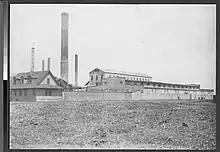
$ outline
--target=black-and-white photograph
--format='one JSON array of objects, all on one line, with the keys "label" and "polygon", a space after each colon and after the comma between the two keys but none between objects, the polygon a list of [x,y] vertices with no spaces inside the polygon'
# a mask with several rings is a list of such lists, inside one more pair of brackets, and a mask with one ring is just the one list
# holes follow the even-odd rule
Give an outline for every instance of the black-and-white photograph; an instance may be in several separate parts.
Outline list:
[{"label": "black-and-white photograph", "polygon": [[9,145],[10,149],[151,149],[164,149],[211,150],[216,149],[216,54],[216,5],[206,4],[183,4],[107,4],[10,4],[10,11],[10,108]]}]

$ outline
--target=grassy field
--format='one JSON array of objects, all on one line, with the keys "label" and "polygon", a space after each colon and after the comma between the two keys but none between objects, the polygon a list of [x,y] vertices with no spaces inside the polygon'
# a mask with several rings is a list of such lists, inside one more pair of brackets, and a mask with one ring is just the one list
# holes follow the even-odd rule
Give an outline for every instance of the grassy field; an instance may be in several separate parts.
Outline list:
[{"label": "grassy field", "polygon": [[27,103],[10,103],[10,148],[97,148],[135,148],[164,149],[216,149],[216,103],[201,101],[197,102],[187,101],[176,102],[160,101],[133,101],[119,102],[114,102],[61,102]]}]

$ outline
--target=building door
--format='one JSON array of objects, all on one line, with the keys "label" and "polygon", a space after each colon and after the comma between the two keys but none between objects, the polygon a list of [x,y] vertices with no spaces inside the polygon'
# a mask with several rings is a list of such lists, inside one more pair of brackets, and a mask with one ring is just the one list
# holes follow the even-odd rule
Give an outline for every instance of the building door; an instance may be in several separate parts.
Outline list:
[{"label": "building door", "polygon": [[45,96],[49,95],[48,94],[48,90],[46,88],[45,90]]}]

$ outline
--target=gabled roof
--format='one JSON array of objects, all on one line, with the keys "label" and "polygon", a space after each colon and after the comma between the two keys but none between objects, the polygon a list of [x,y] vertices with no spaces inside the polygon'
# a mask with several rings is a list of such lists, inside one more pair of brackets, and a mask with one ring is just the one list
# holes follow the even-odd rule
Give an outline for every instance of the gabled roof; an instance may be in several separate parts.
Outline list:
[{"label": "gabled roof", "polygon": [[25,72],[19,73],[15,76],[17,79],[21,79],[22,75],[26,80],[30,74],[31,78],[32,77],[31,85],[37,85],[41,83],[39,82],[42,82],[45,77],[49,74],[49,71],[36,71],[34,72]]},{"label": "gabled roof", "polygon": [[26,82],[25,84],[15,84],[15,85],[10,83],[12,89],[13,88],[32,88],[41,87],[39,86],[46,88],[60,88],[58,87],[49,85],[43,85],[43,87],[40,83],[44,80],[47,75],[51,75],[52,78],[57,85],[58,86],[58,84],[55,78],[51,72],[52,71],[37,71],[33,72],[27,72],[19,73],[15,76],[17,79],[21,79],[22,76],[25,79],[27,79],[29,75],[30,76],[32,77],[31,83]]},{"label": "gabled roof", "polygon": [[152,77],[145,74],[137,73],[127,72],[123,71],[119,71],[111,69],[107,69],[97,68],[95,69],[98,69],[106,73],[119,74],[127,75],[134,76],[138,76],[143,77],[152,78]]},{"label": "gabled roof", "polygon": [[70,86],[65,80],[55,77],[55,79],[58,84],[58,86],[65,87],[70,87]]}]

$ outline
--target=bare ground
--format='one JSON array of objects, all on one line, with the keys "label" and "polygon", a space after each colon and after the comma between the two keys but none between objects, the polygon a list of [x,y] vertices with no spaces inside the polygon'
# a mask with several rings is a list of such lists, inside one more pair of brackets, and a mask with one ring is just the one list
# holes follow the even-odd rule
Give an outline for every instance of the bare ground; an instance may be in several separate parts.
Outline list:
[{"label": "bare ground", "polygon": [[52,102],[30,103],[10,103],[10,148],[62,148],[66,149],[71,148],[136,148],[159,149],[207,149],[211,150],[216,148],[216,104],[211,102],[199,101],[195,102],[189,101],[174,102],[164,101],[132,101],[120,102],[117,101],[113,102]]}]

